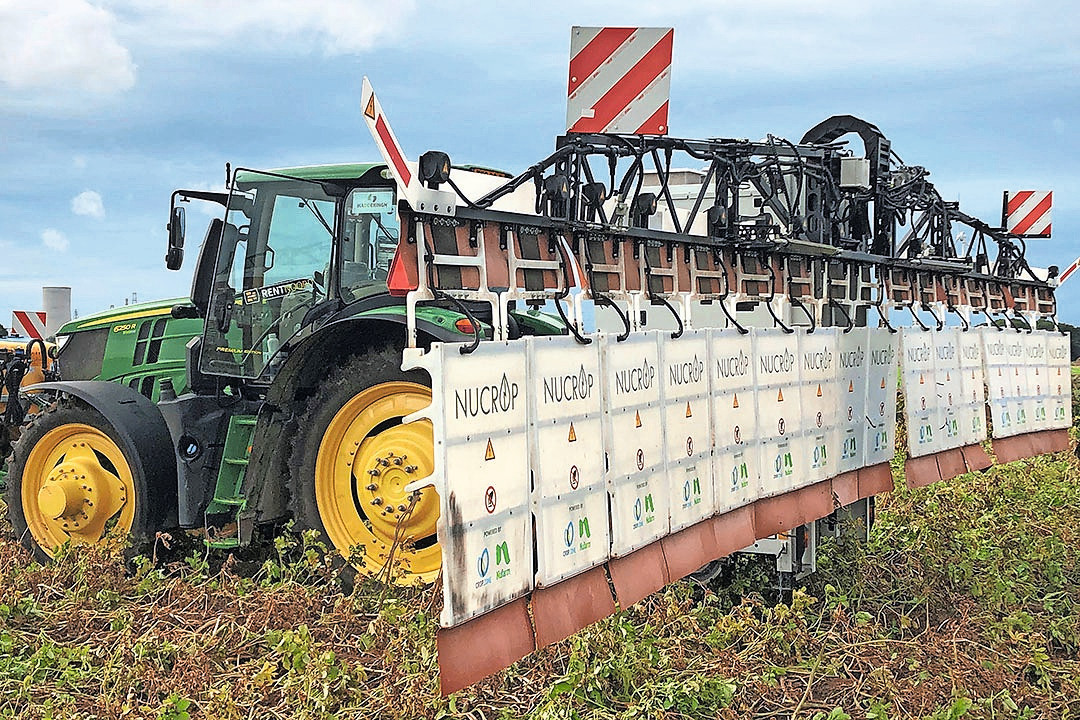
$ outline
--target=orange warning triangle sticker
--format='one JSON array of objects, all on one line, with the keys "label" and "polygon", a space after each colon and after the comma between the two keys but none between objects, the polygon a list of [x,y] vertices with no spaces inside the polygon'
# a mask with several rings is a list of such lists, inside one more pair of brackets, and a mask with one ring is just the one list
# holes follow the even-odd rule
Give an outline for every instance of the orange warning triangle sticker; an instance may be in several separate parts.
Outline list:
[{"label": "orange warning triangle sticker", "polygon": [[689,401],[687,403],[685,417],[689,418],[692,417],[692,413],[691,408]]},{"label": "orange warning triangle sticker", "polygon": [[849,381],[849,388],[848,392],[850,393],[854,391],[853,382],[854,381]]},{"label": "orange warning triangle sticker", "polygon": [[495,456],[491,439],[489,438],[487,442],[486,450],[485,455],[485,461],[493,460]]},{"label": "orange warning triangle sticker", "polygon": [[783,399],[782,388],[778,389],[778,393],[777,402],[783,402]]},{"label": "orange warning triangle sticker", "polygon": [[951,381],[951,374],[952,373],[948,372],[947,373],[946,381],[949,382]]},{"label": "orange warning triangle sticker", "polygon": [[921,373],[920,376],[919,384],[924,384],[924,377]]},{"label": "orange warning triangle sticker", "polygon": [[820,383],[817,388],[816,396],[818,397],[822,397],[822,389]]},{"label": "orange warning triangle sticker", "polygon": [[376,116],[374,102],[374,93],[369,98],[369,99],[364,111],[364,115],[374,120]]},{"label": "orange warning triangle sticker", "polygon": [[739,407],[739,403],[737,393],[734,395],[733,404],[733,409]]},{"label": "orange warning triangle sticker", "polygon": [[883,389],[886,387],[885,380],[886,379],[882,378],[880,386],[882,390]]},{"label": "orange warning triangle sticker", "polygon": [[642,426],[642,422],[640,416],[640,412],[636,410],[635,415],[635,428],[639,428]]},{"label": "orange warning triangle sticker", "polygon": [[576,437],[576,433],[574,427],[573,422],[571,422],[568,437],[568,442],[576,442],[577,438]]}]

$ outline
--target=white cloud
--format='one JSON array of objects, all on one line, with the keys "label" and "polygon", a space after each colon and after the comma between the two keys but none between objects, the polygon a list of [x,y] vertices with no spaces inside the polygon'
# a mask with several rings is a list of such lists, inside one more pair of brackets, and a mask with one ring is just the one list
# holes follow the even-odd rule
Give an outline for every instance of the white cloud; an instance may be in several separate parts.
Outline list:
[{"label": "white cloud", "polygon": [[71,202],[71,209],[74,214],[82,216],[88,216],[100,219],[105,216],[105,211],[101,195],[95,191],[87,190],[80,193],[73,198]]},{"label": "white cloud", "polygon": [[41,241],[48,249],[62,253],[67,251],[70,243],[63,233],[53,228],[48,228],[41,232]]},{"label": "white cloud", "polygon": [[95,95],[116,93],[134,86],[136,69],[129,51],[119,43],[114,33],[115,20],[111,13],[84,0],[51,0],[42,3],[13,0],[0,0],[0,82],[17,91],[32,92],[53,92],[65,95],[84,93]]},{"label": "white cloud", "polygon": [[404,19],[412,14],[415,0],[399,0],[392,3],[381,0],[251,0],[241,3],[223,3],[218,0],[191,0],[181,3],[170,0],[106,0],[106,5],[115,11],[135,43],[150,37],[155,45],[190,47],[241,42],[243,50],[318,49],[329,55],[357,53],[369,50],[388,36],[395,34]]}]

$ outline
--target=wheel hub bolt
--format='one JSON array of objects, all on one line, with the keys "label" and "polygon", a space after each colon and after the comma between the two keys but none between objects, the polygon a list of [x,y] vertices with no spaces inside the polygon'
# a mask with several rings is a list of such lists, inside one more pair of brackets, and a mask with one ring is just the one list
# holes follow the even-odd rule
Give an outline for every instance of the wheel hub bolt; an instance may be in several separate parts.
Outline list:
[{"label": "wheel hub bolt", "polygon": [[374,497],[371,502],[372,504],[377,506],[382,505],[383,501],[381,497]]},{"label": "wheel hub bolt", "polygon": [[373,491],[377,489],[377,485],[374,483],[369,483],[369,484],[365,486],[368,491]]},{"label": "wheel hub bolt", "polygon": [[418,466],[414,465],[409,465],[404,467],[405,472],[410,474],[415,473],[418,468]]},{"label": "wheel hub bolt", "polygon": [[370,469],[367,471],[370,476],[375,477],[379,476],[382,473],[377,469]]}]

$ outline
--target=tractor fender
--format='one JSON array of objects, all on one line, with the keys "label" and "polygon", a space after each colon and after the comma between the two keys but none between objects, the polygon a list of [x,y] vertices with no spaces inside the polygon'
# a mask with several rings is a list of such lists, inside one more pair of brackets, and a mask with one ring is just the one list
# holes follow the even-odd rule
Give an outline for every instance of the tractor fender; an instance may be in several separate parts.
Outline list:
[{"label": "tractor fender", "polygon": [[[295,398],[296,392],[311,384],[312,368],[324,368],[327,360],[326,353],[330,353],[329,359],[355,354],[367,347],[391,341],[398,342],[404,349],[406,342],[406,318],[402,314],[386,312],[367,312],[361,315],[348,315],[336,318],[307,337],[293,349],[268,390],[267,402],[279,406],[285,405]],[[429,345],[431,341],[460,342],[468,340],[468,336],[434,323],[417,319],[418,344]],[[322,379],[321,372],[316,378]]]},{"label": "tractor fender", "polygon": [[[252,449],[242,491],[248,502],[248,511],[257,522],[269,522],[286,517],[288,505],[287,477],[289,448],[295,428],[297,411],[326,377],[328,369],[337,367],[339,359],[359,353],[368,347],[394,342],[404,348],[406,344],[406,317],[399,313],[366,312],[361,315],[350,315],[336,318],[320,328],[292,349],[267,391],[266,400],[258,414]],[[425,346],[434,341],[461,342],[469,338],[451,329],[433,323],[417,320],[418,345]]]},{"label": "tractor fender", "polygon": [[115,382],[99,381],[58,381],[35,384],[26,389],[32,392],[38,390],[58,391],[77,398],[99,412],[113,428],[125,457],[137,459],[145,476],[147,487],[157,488],[157,497],[165,499],[164,507],[151,508],[151,512],[160,512],[158,527],[173,523],[176,510],[176,458],[172,439],[163,417],[154,403],[133,389]]}]

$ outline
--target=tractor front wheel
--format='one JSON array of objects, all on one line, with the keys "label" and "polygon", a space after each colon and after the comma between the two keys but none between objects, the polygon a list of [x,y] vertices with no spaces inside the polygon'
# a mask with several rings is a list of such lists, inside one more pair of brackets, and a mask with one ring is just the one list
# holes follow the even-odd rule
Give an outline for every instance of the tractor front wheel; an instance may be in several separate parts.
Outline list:
[{"label": "tractor front wheel", "polygon": [[293,517],[303,529],[315,528],[360,576],[384,574],[392,582],[409,585],[430,583],[437,577],[442,559],[436,535],[440,504],[434,488],[408,492],[405,486],[433,472],[433,444],[431,424],[425,420],[404,424],[403,418],[430,405],[431,393],[424,373],[400,371],[401,350],[387,345],[350,358],[309,399],[300,420],[290,462]]}]

